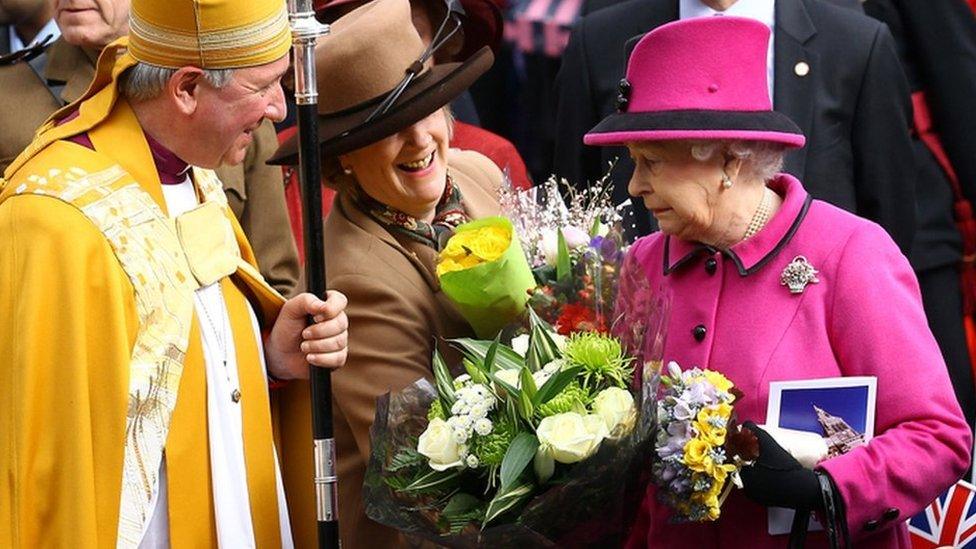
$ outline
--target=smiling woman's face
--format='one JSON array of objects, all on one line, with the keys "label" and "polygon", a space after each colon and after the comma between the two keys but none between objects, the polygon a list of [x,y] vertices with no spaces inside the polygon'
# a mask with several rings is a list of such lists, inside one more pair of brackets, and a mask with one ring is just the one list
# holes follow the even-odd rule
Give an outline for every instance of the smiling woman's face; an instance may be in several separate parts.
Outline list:
[{"label": "smiling woman's face", "polygon": [[372,198],[384,204],[420,219],[428,220],[432,218],[437,204],[442,196],[446,185],[447,155],[449,148],[449,124],[444,109],[439,109],[430,115],[407,128],[370,145],[356,150],[340,157],[341,166],[352,171],[362,191]]},{"label": "smiling woman's face", "polygon": [[718,200],[725,161],[722,154],[714,154],[709,160],[699,161],[693,157],[690,143],[661,141],[628,144],[628,149],[635,164],[635,170],[628,186],[629,195],[642,199],[646,207],[654,216],[663,232],[690,241],[701,241],[707,235],[721,229],[715,226]]}]

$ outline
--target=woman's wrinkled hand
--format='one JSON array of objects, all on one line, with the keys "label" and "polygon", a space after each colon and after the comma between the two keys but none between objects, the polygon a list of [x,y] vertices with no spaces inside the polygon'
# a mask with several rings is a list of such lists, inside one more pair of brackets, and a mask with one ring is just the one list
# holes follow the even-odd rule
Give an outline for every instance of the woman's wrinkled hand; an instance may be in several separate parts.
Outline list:
[{"label": "woman's wrinkled hand", "polygon": [[[341,292],[329,290],[325,302],[309,293],[303,293],[288,300],[283,306],[266,343],[266,354],[269,372],[273,377],[284,380],[291,379],[307,379],[309,375],[306,364],[330,368],[338,368],[344,365],[347,357],[348,329],[348,320],[345,313],[347,299]],[[315,323],[308,326],[305,319],[311,315]]]},{"label": "woman's wrinkled hand", "polygon": [[797,509],[816,510],[822,507],[819,482],[814,471],[804,468],[789,452],[782,447],[764,430],[760,428],[752,421],[743,422],[743,427],[753,432],[759,441],[759,457],[754,464],[742,468],[740,475],[743,482],[745,495],[754,501],[768,507],[781,507]]}]

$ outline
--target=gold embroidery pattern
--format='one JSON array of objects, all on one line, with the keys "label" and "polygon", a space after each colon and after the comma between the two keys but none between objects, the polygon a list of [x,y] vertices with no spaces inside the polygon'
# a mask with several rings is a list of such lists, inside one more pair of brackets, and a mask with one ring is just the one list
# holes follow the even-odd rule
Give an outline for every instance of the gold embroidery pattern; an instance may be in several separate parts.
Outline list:
[{"label": "gold embroidery pattern", "polygon": [[[198,287],[176,233],[173,221],[167,218],[151,197],[119,165],[89,174],[78,168],[52,169],[46,174],[30,175],[14,192],[51,196],[72,204],[81,210],[106,237],[135,291],[135,302],[140,323],[130,361],[129,397],[117,543],[119,547],[138,546],[153,511],[151,505],[158,482],[158,473],[172,413],[176,403],[193,314],[193,293]],[[204,199],[226,202],[218,180],[209,171],[195,170]]]}]

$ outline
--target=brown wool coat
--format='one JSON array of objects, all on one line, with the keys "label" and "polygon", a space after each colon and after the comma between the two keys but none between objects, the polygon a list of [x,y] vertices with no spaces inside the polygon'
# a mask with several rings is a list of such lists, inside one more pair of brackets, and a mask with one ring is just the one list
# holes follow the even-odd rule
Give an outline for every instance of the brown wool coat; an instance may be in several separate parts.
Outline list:
[{"label": "brown wool coat", "polygon": [[[367,519],[360,491],[370,450],[369,429],[373,422],[376,397],[409,385],[421,377],[432,379],[431,358],[435,340],[473,335],[470,328],[441,290],[435,272],[436,251],[408,239],[398,239],[358,208],[350,198],[341,194],[325,224],[327,280],[329,287],[343,292],[348,298],[349,338],[347,365],[332,375],[334,422],[338,461],[340,538],[345,549],[388,547],[404,544],[397,532]],[[307,407],[303,410],[290,410],[281,418],[285,427],[281,450],[293,530],[298,547],[313,547],[315,522],[309,455],[310,431]],[[487,158],[472,151],[451,150],[449,161],[452,177],[460,188],[467,213],[475,219],[499,214],[497,191],[502,182],[502,171]],[[292,383],[287,391],[307,391],[307,385]]]},{"label": "brown wool coat", "polygon": [[[267,121],[253,135],[254,140],[248,149],[245,161],[241,165],[221,167],[216,171],[224,186],[230,207],[240,222],[257,258],[262,275],[274,288],[287,297],[298,293],[300,267],[294,239],[290,230],[284,194],[283,178],[280,169],[263,163],[277,149],[277,138],[272,124]],[[0,67],[0,89],[4,92],[0,104],[0,174],[31,141],[35,131],[53,112],[83,95],[94,75],[98,52],[83,49],[58,39],[47,49],[48,61],[43,75],[51,83],[65,84],[56,97],[27,63],[22,62]]]}]

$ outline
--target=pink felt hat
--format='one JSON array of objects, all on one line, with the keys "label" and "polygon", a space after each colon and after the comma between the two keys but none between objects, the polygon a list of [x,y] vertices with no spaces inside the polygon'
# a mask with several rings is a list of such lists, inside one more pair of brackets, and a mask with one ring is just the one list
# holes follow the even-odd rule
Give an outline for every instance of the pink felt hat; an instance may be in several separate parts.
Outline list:
[{"label": "pink felt hat", "polygon": [[583,137],[587,145],[621,145],[628,142],[688,139],[735,139],[781,143],[789,147],[802,147],[806,138],[793,121],[786,116],[772,110],[767,81],[767,53],[770,31],[764,24],[750,19],[728,16],[716,16],[689,19],[666,24],[648,33],[639,40],[629,58],[625,78],[619,83],[618,112],[605,118]]}]

